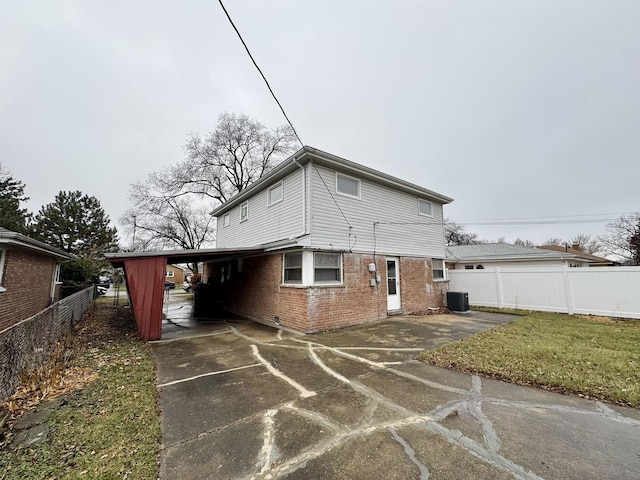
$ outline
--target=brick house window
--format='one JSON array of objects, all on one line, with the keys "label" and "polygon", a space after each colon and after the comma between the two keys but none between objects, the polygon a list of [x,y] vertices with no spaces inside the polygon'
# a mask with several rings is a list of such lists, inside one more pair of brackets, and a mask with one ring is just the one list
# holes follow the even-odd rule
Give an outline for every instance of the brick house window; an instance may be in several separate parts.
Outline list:
[{"label": "brick house window", "polygon": [[3,278],[4,270],[6,255],[6,250],[0,249],[0,293],[5,292],[6,290],[3,285]]},{"label": "brick house window", "polygon": [[248,214],[249,206],[248,201],[246,201],[240,205],[240,221],[243,222],[247,220],[248,220]]},{"label": "brick house window", "polygon": [[441,259],[432,259],[432,274],[433,280],[443,280],[445,279],[444,270],[444,261]]},{"label": "brick house window", "polygon": [[341,253],[330,253],[314,252],[314,283],[341,283]]},{"label": "brick house window", "polygon": [[284,253],[284,284],[302,284],[302,252],[294,252],[290,253]]}]

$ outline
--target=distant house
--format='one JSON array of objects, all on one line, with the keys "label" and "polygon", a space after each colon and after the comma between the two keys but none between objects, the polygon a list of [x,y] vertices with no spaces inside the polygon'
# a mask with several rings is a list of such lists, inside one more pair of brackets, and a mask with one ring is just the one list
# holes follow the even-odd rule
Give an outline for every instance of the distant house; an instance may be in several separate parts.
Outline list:
[{"label": "distant house", "polygon": [[548,249],[527,247],[505,243],[489,243],[485,244],[452,246],[446,247],[447,255],[446,260],[447,268],[452,270],[457,269],[464,269],[469,270],[493,267],[558,266],[566,265],[570,267],[588,267],[592,260],[572,253],[552,251]]},{"label": "distant house", "polygon": [[227,310],[267,324],[278,324],[303,332],[312,332],[375,320],[397,312],[416,312],[443,305],[443,293],[447,288],[444,265],[445,253],[443,218],[443,205],[452,202],[451,198],[398,178],[310,147],[304,147],[252,185],[212,212],[217,219],[217,251],[221,256],[227,251],[246,252],[206,261],[202,280],[216,293],[217,302]]},{"label": "distant house", "polygon": [[172,282],[178,285],[182,284],[184,282],[185,274],[183,269],[177,266],[171,265],[166,265],[166,271],[165,280]]},{"label": "distant house", "polygon": [[560,252],[573,255],[577,258],[580,258],[588,261],[588,267],[615,266],[620,266],[622,263],[612,260],[587,253],[582,251],[579,244],[572,244],[572,246],[564,245],[566,246],[558,245],[541,245],[536,248]]},{"label": "distant house", "polygon": [[63,251],[15,232],[10,231],[0,227],[0,331],[5,329],[43,310],[59,298],[59,285],[58,280],[61,263],[74,257]]}]

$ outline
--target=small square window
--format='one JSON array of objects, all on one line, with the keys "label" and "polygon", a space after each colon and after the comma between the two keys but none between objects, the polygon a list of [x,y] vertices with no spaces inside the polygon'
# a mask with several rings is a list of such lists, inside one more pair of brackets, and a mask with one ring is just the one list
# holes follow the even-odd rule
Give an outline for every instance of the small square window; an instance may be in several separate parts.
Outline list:
[{"label": "small square window", "polygon": [[223,227],[226,227],[230,225],[230,213],[226,213],[223,217],[222,221]]},{"label": "small square window", "polygon": [[269,189],[268,194],[268,205],[272,205],[279,202],[283,200],[283,182],[279,182],[279,183]]},{"label": "small square window", "polygon": [[302,284],[302,252],[295,252],[291,253],[284,253],[284,284]]},{"label": "small square window", "polygon": [[240,216],[240,221],[243,222],[247,220],[248,220],[248,216],[249,212],[248,213],[249,208],[248,201],[245,201],[245,202],[241,204],[240,211],[241,215]]},{"label": "small square window", "polygon": [[418,199],[419,213],[421,215],[432,217],[432,203],[428,201],[422,199]]},{"label": "small square window", "polygon": [[444,280],[444,261],[441,259],[432,259],[432,276],[433,280]]},{"label": "small square window", "polygon": [[337,253],[324,253],[316,252],[314,255],[314,283],[341,283],[341,254]]},{"label": "small square window", "polygon": [[360,198],[360,181],[355,178],[336,173],[336,192],[342,194],[354,197]]},{"label": "small square window", "polygon": [[174,277],[174,271],[170,270],[166,272],[166,277],[170,277],[168,278]]}]

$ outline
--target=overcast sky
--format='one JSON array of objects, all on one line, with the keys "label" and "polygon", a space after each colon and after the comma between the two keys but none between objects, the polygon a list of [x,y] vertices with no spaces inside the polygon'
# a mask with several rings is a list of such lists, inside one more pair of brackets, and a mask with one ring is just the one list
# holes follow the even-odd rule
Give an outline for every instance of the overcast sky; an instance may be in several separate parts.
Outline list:
[{"label": "overcast sky", "polygon": [[[640,4],[639,0],[427,1],[256,1],[227,0],[226,6],[305,144],[399,177],[456,199],[445,208],[445,216],[464,224],[487,219],[570,216],[575,219],[605,219],[640,210]],[[127,207],[128,185],[183,159],[183,147],[189,132],[207,133],[221,112],[245,113],[273,128],[285,121],[216,1],[59,1],[3,0],[0,21],[0,161],[26,184],[30,210],[36,211],[60,190],[78,190],[98,198],[115,224]],[[467,230],[489,239],[505,236],[508,242],[520,237],[541,243],[550,237],[568,238],[577,233],[604,234],[604,223],[559,225],[468,225]]]}]

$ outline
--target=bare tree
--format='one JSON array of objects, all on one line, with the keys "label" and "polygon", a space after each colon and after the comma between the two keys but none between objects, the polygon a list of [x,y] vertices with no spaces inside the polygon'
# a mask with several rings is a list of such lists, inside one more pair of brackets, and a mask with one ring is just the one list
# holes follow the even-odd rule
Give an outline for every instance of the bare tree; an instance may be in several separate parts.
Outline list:
[{"label": "bare tree", "polygon": [[577,245],[581,251],[591,254],[595,254],[599,253],[603,249],[600,243],[597,239],[593,239],[590,234],[577,234],[568,242],[570,246]]},{"label": "bare tree", "polygon": [[566,242],[560,238],[554,237],[549,238],[549,239],[542,243],[542,245],[546,246],[551,245],[565,245]]},{"label": "bare tree", "polygon": [[203,194],[220,202],[224,202],[260,178],[287,156],[294,151],[295,137],[289,125],[270,130],[259,122],[245,115],[224,113],[219,116],[215,130],[204,137],[194,133],[190,136],[185,147],[187,158],[183,163],[173,169],[171,177],[176,181],[172,188],[176,191]]},{"label": "bare tree", "polygon": [[215,220],[210,214],[211,208],[202,204],[202,200],[197,195],[180,192],[176,192],[173,188],[174,179],[170,178],[170,171],[152,173],[145,181],[132,184],[129,195],[132,206],[120,220],[134,238],[132,250],[143,250],[173,248],[196,249],[206,246],[212,246],[215,239]]},{"label": "bare tree", "polygon": [[624,215],[615,221],[610,223],[606,227],[607,233],[597,238],[602,245],[602,253],[607,254],[615,255],[631,263],[634,261],[635,253],[632,247],[632,239],[637,232],[638,226],[640,222],[640,211],[628,215]]},{"label": "bare tree", "polygon": [[536,246],[535,243],[529,240],[517,238],[514,242],[514,245],[522,246],[527,247],[534,247]]},{"label": "bare tree", "polygon": [[447,246],[464,245],[468,245],[482,243],[478,238],[478,235],[474,233],[469,233],[465,232],[464,227],[452,220],[448,218],[444,220],[445,236],[445,243]]}]

